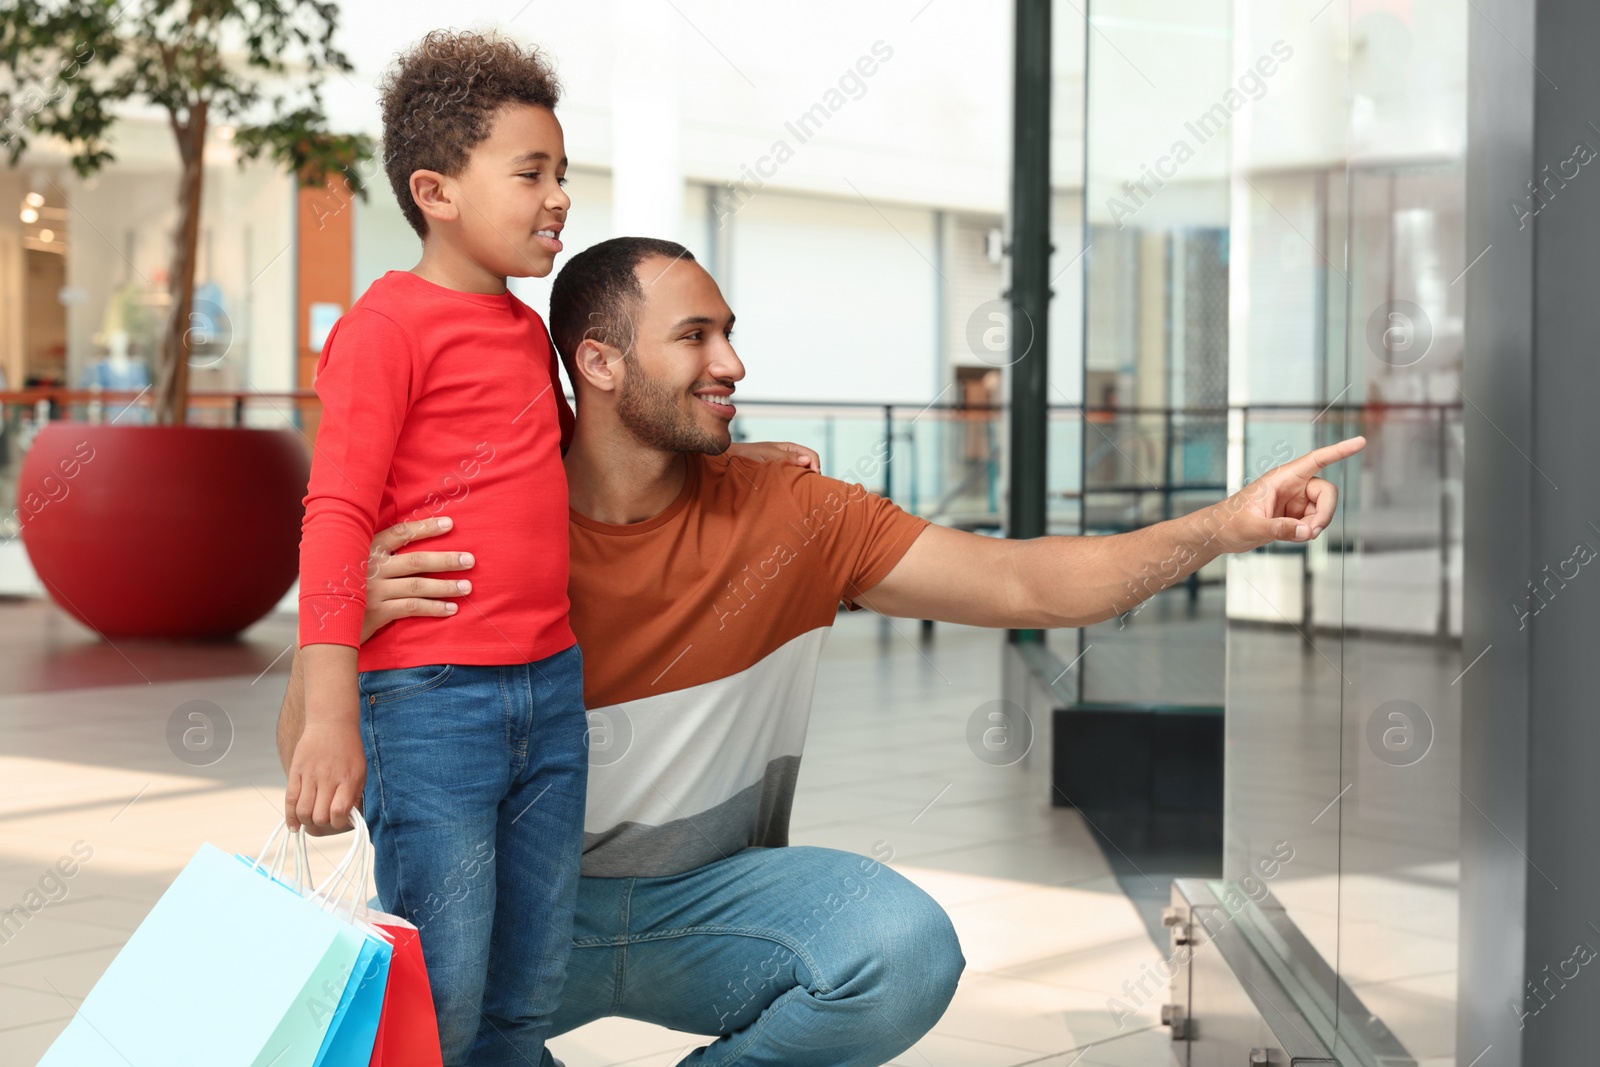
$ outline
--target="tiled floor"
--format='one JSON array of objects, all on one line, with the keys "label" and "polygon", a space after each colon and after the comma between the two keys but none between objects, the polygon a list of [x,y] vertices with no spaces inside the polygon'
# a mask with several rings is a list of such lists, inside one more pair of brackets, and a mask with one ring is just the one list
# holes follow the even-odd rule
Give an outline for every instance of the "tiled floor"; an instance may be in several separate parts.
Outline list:
[{"label": "tiled floor", "polygon": [[[953,917],[969,963],[955,1001],[936,1030],[894,1062],[921,1067],[1167,1065],[1170,1042],[1152,1003],[1119,1026],[1106,1000],[1160,955],[1078,815],[1048,807],[1042,746],[1012,768],[993,768],[974,757],[965,743],[968,716],[998,695],[999,636],[944,626],[924,645],[916,626],[863,615],[842,616],[825,655],[793,823],[795,842],[861,850],[893,848],[892,865],[935,895]],[[0,605],[5,671],[0,676],[0,911],[25,900],[30,889],[52,899],[12,933],[0,932],[0,1065],[34,1064],[156,898],[202,840],[230,850],[253,852],[278,818],[283,780],[272,744],[273,725],[284,682],[292,621],[278,616],[253,629],[243,644],[197,649],[101,642],[60,614],[35,602]],[[608,1019],[552,1043],[570,1067],[667,1067],[702,1040],[649,1025]],[[188,729],[193,711],[207,715],[219,741],[206,754],[180,759],[168,731]],[[56,880],[46,871],[75,846],[92,852],[70,879]],[[319,848],[330,863],[338,845]]]}]

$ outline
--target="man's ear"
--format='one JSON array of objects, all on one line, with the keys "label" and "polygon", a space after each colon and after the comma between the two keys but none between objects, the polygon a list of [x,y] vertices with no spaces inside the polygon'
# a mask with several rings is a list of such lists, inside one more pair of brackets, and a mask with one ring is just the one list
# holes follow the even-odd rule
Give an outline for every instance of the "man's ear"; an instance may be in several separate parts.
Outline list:
[{"label": "man's ear", "polygon": [[415,203],[426,218],[443,222],[453,222],[460,218],[460,208],[456,201],[456,193],[453,182],[446,176],[436,171],[420,169],[412,172],[409,181],[410,193]]},{"label": "man's ear", "polygon": [[601,392],[612,393],[620,390],[624,368],[622,353],[616,347],[587,337],[579,345],[574,358],[574,366],[578,374],[588,385]]}]

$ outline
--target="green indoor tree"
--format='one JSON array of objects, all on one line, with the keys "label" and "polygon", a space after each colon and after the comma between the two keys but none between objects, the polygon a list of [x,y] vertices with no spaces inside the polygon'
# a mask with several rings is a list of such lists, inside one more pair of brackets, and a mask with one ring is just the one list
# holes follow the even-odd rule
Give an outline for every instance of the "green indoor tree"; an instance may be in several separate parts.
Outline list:
[{"label": "green indoor tree", "polygon": [[167,112],[181,163],[179,214],[169,274],[172,301],[157,370],[156,417],[161,424],[182,424],[186,414],[193,300],[207,130],[213,124],[234,124],[239,163],[266,155],[289,168],[304,186],[322,187],[332,175],[343,174],[352,192],[366,198],[359,164],[373,155],[372,139],[364,135],[338,135],[327,130],[320,89],[325,75],[352,71],[349,59],[332,44],[338,13],[336,3],[299,0],[3,0],[0,4],[0,138],[14,167],[34,134],[57,137],[68,143],[75,171],[86,177],[114,159],[107,142],[117,104],[154,104]]}]

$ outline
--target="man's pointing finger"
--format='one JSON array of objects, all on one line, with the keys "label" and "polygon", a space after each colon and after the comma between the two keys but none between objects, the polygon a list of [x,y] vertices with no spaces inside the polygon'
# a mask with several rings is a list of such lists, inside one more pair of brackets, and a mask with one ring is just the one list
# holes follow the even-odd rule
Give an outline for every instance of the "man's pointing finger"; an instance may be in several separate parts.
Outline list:
[{"label": "man's pointing finger", "polygon": [[1301,479],[1308,479],[1314,476],[1324,468],[1358,453],[1365,447],[1366,441],[1365,436],[1357,436],[1334,444],[1315,449],[1305,455],[1287,464],[1284,469]]}]

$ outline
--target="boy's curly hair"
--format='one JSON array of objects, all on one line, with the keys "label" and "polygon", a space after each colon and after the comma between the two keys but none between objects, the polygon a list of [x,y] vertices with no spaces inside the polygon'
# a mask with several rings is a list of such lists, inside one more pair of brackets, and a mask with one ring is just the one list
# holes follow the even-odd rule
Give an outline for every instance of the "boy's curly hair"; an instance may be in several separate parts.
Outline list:
[{"label": "boy's curly hair", "polygon": [[499,34],[434,30],[398,59],[381,84],[384,162],[389,181],[407,221],[420,236],[426,236],[428,223],[410,193],[409,179],[420,168],[454,176],[466,167],[472,147],[489,137],[492,118],[499,108],[513,102],[555,109],[561,90],[546,56],[531,46],[525,48]]}]

